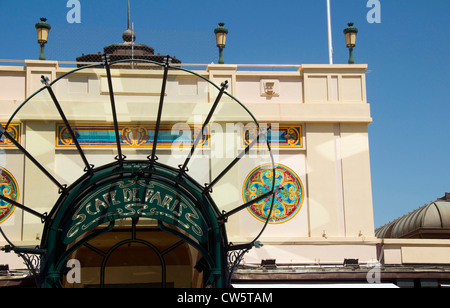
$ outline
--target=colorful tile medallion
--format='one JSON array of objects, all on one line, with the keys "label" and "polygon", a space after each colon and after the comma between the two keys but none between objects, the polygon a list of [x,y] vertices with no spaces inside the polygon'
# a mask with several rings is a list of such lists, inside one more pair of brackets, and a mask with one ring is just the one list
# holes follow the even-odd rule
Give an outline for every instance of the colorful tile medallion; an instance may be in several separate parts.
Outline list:
[{"label": "colorful tile medallion", "polygon": [[[3,168],[0,168],[0,193],[5,197],[9,199],[13,200],[17,202],[19,197],[19,193],[18,186],[16,181],[10,172]],[[15,206],[7,202],[0,200],[0,224],[7,220],[15,210]]]},{"label": "colorful tile medallion", "polygon": [[[282,165],[277,165],[275,171],[275,186],[280,186],[284,189],[275,194],[275,198],[272,213],[268,223],[275,224],[279,224],[287,222],[295,216],[299,211],[302,205],[304,198],[304,190],[300,178],[289,167]],[[243,189],[243,198],[246,203],[267,192],[271,189],[273,181],[273,170],[271,164],[263,165],[254,169],[247,177]],[[249,212],[257,219],[261,221],[266,222],[272,203],[272,196],[248,207]]]},{"label": "colorful tile medallion", "polygon": [[[78,141],[82,147],[116,147],[116,140],[114,126],[112,125],[88,124],[90,125],[73,125],[71,126],[74,131]],[[159,131],[157,148],[169,149],[173,147],[191,147],[194,139],[202,128],[185,124],[177,124],[173,125],[167,124],[162,124]],[[155,125],[119,125],[119,134],[121,146],[127,148],[152,148],[154,139]],[[62,148],[75,146],[69,132],[64,124],[57,124],[57,135],[56,146]],[[209,129],[198,144],[198,148],[209,148]]]}]

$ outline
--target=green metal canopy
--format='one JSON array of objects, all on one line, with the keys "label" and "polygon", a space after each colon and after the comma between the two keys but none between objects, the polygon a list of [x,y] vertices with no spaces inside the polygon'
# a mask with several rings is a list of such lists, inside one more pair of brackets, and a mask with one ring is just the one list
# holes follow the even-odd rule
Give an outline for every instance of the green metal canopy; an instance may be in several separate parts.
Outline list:
[{"label": "green metal canopy", "polygon": [[[269,144],[266,137],[267,131],[262,130],[258,122],[240,102],[226,91],[227,81],[219,87],[202,76],[178,66],[171,66],[168,60],[164,63],[132,59],[122,60],[110,63],[105,56],[103,63],[94,64],[75,69],[51,82],[46,78],[41,78],[44,86],[21,104],[14,113],[0,134],[11,141],[39,171],[55,185],[59,192],[59,196],[50,213],[40,213],[1,194],[0,199],[11,204],[41,219],[43,224],[43,233],[40,246],[35,249],[20,248],[11,243],[5,250],[14,251],[24,258],[34,274],[39,287],[53,288],[62,286],[62,278],[66,273],[67,260],[72,253],[93,239],[112,230],[118,220],[131,218],[134,231],[130,239],[116,244],[108,253],[102,253],[105,263],[113,250],[126,243],[138,242],[155,250],[151,244],[137,238],[135,232],[137,221],[141,218],[151,218],[156,221],[160,230],[171,233],[201,253],[203,260],[202,272],[205,286],[228,287],[234,270],[241,260],[244,254],[258,244],[257,240],[264,230],[271,215],[269,214],[257,237],[247,244],[234,245],[228,241],[226,226],[228,218],[262,199],[271,198],[276,191],[275,178],[264,194],[244,204],[237,204],[233,209],[226,211],[220,208],[213,199],[213,190],[252,148],[256,144],[266,143],[273,173],[275,167]],[[83,70],[102,69],[107,81],[111,110],[110,122],[114,127],[116,146],[114,158],[97,167],[91,164],[87,149],[78,140],[77,132],[72,128],[73,122],[67,114],[54,91],[59,81],[67,79]],[[152,147],[142,159],[128,159],[123,153],[123,132],[119,130],[120,119],[113,84],[111,69],[113,65],[126,62],[141,62],[161,70],[161,89],[157,111],[152,114],[155,125]],[[169,71],[181,71],[209,84],[217,94],[203,120],[202,127],[192,140],[190,149],[179,165],[173,165],[159,162],[156,154],[163,117]],[[7,132],[12,121],[19,119],[22,111],[28,107],[38,108],[42,100],[36,99],[45,93],[50,99],[44,107],[53,104],[65,126],[75,150],[84,168],[81,176],[70,185],[64,184],[35,157]],[[192,176],[188,167],[207,128],[214,118],[220,118],[220,104],[223,96],[228,96],[226,104],[235,104],[258,129],[256,137],[249,145],[241,149],[233,159],[223,160],[221,171],[210,177],[208,183],[202,185]],[[158,252],[159,258],[163,256],[163,252]],[[36,257],[39,262],[32,262]]]}]

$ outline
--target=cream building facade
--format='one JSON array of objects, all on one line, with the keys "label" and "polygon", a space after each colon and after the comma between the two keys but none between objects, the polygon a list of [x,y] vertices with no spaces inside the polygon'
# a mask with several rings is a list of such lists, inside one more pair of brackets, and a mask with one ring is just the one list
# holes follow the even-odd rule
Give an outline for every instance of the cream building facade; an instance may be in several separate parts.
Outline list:
[{"label": "cream building facade", "polygon": [[[231,106],[232,97],[237,98],[260,123],[266,123],[277,133],[278,143],[272,142],[273,161],[294,175],[300,184],[301,196],[296,208],[282,221],[269,223],[257,240],[264,245],[246,252],[241,263],[247,267],[236,272],[236,279],[246,282],[267,279],[269,273],[273,279],[300,281],[303,268],[342,268],[345,260],[357,260],[360,270],[353,280],[366,281],[368,272],[375,264],[403,265],[420,263],[449,264],[450,240],[434,240],[376,239],[373,212],[368,128],[372,120],[366,89],[366,65],[312,65],[254,67],[250,65],[182,65],[193,73],[177,70],[169,71],[162,122],[169,127],[181,122],[193,126],[201,123],[218,93],[218,89],[203,81],[203,77],[218,85],[227,81],[229,97],[225,97],[214,121],[218,126],[211,128],[210,147],[202,149],[207,155],[193,162],[189,172],[201,183],[209,183],[245,146],[245,130],[238,129],[253,120],[242,109]],[[105,126],[111,125],[108,84],[104,70],[99,68],[84,69],[63,77],[75,68],[59,62],[27,60],[13,66],[7,64],[0,67],[0,119],[6,124],[21,103],[43,87],[42,76],[50,82],[62,78],[52,87],[69,121],[83,138],[83,128],[89,137],[95,136],[83,148],[90,162],[97,166],[111,162],[116,154],[114,145],[99,144]],[[13,117],[16,140],[44,166],[58,181],[69,185],[82,176],[84,167],[73,144],[66,144],[61,118],[47,94],[43,90]],[[121,129],[131,128],[123,152],[129,160],[145,158],[152,152],[136,135],[139,129],[153,125],[160,95],[163,70],[112,68],[111,73]],[[57,187],[20,151],[2,138],[2,167],[17,181],[18,202],[40,213],[50,213],[59,196]],[[213,189],[212,197],[220,209],[226,212],[245,202],[245,186],[251,179],[251,173],[270,161],[267,153],[261,156],[246,157],[227,173],[224,182]],[[28,247],[39,245],[44,229],[40,219],[17,208],[0,226],[15,246]],[[228,219],[226,228],[229,241],[236,245],[249,242],[265,227],[255,212],[245,209]],[[176,167],[181,160],[173,153],[173,139],[166,148],[158,148],[159,161]],[[1,264],[8,264],[11,269],[24,268],[22,260],[13,254],[0,252]],[[274,272],[251,270],[264,260],[275,260],[278,267]],[[229,132],[225,123],[233,123]],[[297,132],[297,137],[290,134],[290,130]],[[0,246],[8,244],[1,238]]]},{"label": "cream building facade", "polygon": [[[303,147],[299,149],[276,149],[279,163],[284,163],[301,176],[307,196],[296,221],[268,228],[263,237],[265,242],[279,245],[286,241],[290,242],[339,239],[346,244],[356,244],[354,256],[369,260],[375,258],[370,169],[367,126],[372,121],[365,91],[365,65],[304,65],[290,71],[246,71],[236,65],[208,65],[205,70],[195,72],[218,84],[228,80],[230,93],[244,103],[260,122],[301,126]],[[41,76],[54,80],[72,69],[60,68],[57,62],[26,61],[24,66],[2,68],[2,117],[6,122],[20,103],[42,87]],[[46,115],[45,124],[40,121],[42,115],[30,112],[21,124],[24,143],[27,149],[40,148],[45,165],[53,169],[58,176],[58,158],[64,155],[64,150],[57,148],[55,130],[58,121],[53,122],[47,120],[58,117],[54,110]],[[103,96],[107,89],[106,78],[93,70],[86,76],[85,72],[79,77],[69,78],[63,86],[58,87],[56,91],[61,103],[77,105],[74,110],[89,109],[89,100],[96,96]],[[149,77],[163,73],[138,70],[121,70],[115,83],[116,94],[124,90],[123,100],[131,101],[142,94],[155,95],[160,91],[159,80],[149,87],[147,81]],[[31,205],[42,212],[50,212],[52,204],[45,208],[40,200],[47,199],[41,176],[20,170],[14,174],[26,173],[23,202]],[[186,92],[199,94],[191,98],[210,103],[215,94],[198,91],[195,78],[192,82],[181,71],[170,86],[177,87]],[[21,223],[17,224],[16,240],[32,242],[41,231],[39,224],[28,226],[25,218],[22,234]],[[296,260],[295,254],[284,257],[286,262],[310,263],[319,260],[326,262],[342,262],[322,255],[311,254]],[[237,225],[235,231],[230,233],[232,241],[242,242],[251,231]],[[274,93],[266,94],[265,85],[273,82]],[[6,148],[9,167],[13,149]],[[35,141],[33,135],[37,130],[41,136]],[[237,187],[245,180],[237,178]],[[45,138],[45,147],[43,147],[41,138]],[[134,115],[130,112],[130,120]],[[25,162],[24,169],[29,166]]]}]

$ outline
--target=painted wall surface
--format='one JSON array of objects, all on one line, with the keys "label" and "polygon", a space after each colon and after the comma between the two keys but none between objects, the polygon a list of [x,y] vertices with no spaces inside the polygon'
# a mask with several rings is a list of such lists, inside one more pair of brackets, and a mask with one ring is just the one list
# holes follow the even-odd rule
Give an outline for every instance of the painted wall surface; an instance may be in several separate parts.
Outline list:
[{"label": "painted wall surface", "polygon": [[[365,77],[366,65],[303,65],[297,71],[246,71],[236,65],[207,65],[206,70],[195,71],[198,75],[211,80],[219,86],[226,80],[229,86],[227,92],[244,104],[260,123],[279,128],[279,144],[273,143],[274,162],[284,167],[283,176],[292,175],[296,180],[295,196],[302,198],[297,211],[280,198],[280,222],[269,224],[259,240],[265,245],[246,255],[246,262],[260,263],[261,259],[274,258],[286,263],[310,264],[323,263],[342,263],[344,258],[359,258],[362,263],[376,258],[371,186],[368,126],[372,121],[366,96]],[[52,87],[70,123],[76,126],[86,126],[83,148],[90,163],[99,166],[113,161],[116,154],[115,148],[101,144],[110,137],[107,126],[111,124],[111,107],[106,74],[103,69],[87,69],[73,74],[59,81]],[[63,122],[46,90],[39,93],[16,114],[14,121],[21,125],[21,144],[61,183],[70,184],[83,174],[83,162],[73,145],[67,144],[67,136],[56,128]],[[128,159],[145,159],[151,152],[151,148],[146,146],[146,135],[154,123],[160,97],[162,70],[131,70],[111,70],[119,123],[123,125],[124,153]],[[212,181],[245,147],[245,129],[253,120],[249,113],[226,94],[221,101],[211,123],[210,138],[189,167],[189,173],[202,184]],[[201,78],[182,71],[171,70],[168,78],[162,122],[168,125],[179,123],[201,126],[219,91]],[[5,123],[20,104],[42,87],[41,76],[48,77],[50,82],[70,71],[51,61],[26,61],[23,67],[0,66],[0,120]],[[17,178],[21,192],[20,202],[41,213],[49,212],[59,195],[57,187],[47,178],[18,150],[8,147],[0,147],[6,158],[6,166]],[[250,173],[271,161],[265,146],[245,157],[214,187],[212,196],[221,210],[228,211],[246,202],[244,185],[251,182]],[[17,245],[36,243],[42,234],[40,219],[19,210],[1,226]],[[229,240],[235,244],[250,241],[259,234],[264,224],[255,213],[246,209],[229,218],[227,226]],[[159,161],[175,167],[182,163],[189,148],[173,147],[175,140],[167,139],[168,147],[157,149]]]}]

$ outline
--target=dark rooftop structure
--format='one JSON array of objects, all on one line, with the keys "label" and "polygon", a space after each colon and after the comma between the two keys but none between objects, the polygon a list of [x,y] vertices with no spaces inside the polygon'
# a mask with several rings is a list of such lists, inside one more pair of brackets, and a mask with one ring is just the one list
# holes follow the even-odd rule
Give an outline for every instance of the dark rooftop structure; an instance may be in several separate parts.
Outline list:
[{"label": "dark rooftop structure", "polygon": [[[130,10],[128,6],[128,28],[124,32],[122,36],[123,40],[123,43],[114,44],[104,47],[103,53],[99,52],[94,54],[83,55],[76,58],[76,62],[85,62],[78,64],[78,67],[86,66],[90,63],[103,62],[103,55],[107,56],[110,62],[129,59],[146,60],[152,61],[160,63],[164,63],[168,60],[169,63],[181,63],[181,60],[175,58],[167,55],[154,54],[154,48],[143,44],[135,44],[136,36],[130,25]],[[123,68],[146,69],[150,69],[161,68],[158,66],[152,66],[147,63],[139,62],[134,62],[129,64],[122,63],[119,65],[112,66],[112,68]]]},{"label": "dark rooftop structure", "polygon": [[378,238],[417,238],[440,239],[450,239],[450,193],[446,192],[444,197],[440,198],[413,211],[387,224],[376,229],[375,233]]}]

